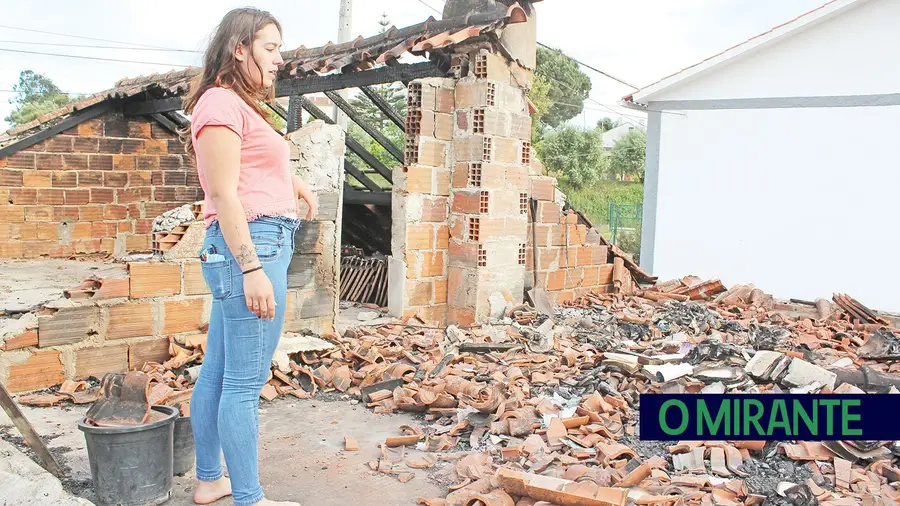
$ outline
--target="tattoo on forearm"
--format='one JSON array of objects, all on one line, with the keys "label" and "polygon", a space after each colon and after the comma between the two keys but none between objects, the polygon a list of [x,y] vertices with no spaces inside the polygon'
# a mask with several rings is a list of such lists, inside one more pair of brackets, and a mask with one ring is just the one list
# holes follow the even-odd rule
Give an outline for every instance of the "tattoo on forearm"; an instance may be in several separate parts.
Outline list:
[{"label": "tattoo on forearm", "polygon": [[254,248],[250,247],[245,244],[242,244],[239,253],[236,255],[236,259],[240,266],[246,265],[252,262],[257,258]]}]

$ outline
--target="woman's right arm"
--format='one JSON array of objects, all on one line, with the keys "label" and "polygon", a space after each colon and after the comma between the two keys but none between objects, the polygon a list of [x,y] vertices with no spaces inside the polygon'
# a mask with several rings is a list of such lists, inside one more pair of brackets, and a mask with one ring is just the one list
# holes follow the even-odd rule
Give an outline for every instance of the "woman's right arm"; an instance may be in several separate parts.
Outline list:
[{"label": "woman's right arm", "polygon": [[274,290],[268,278],[260,267],[260,262],[256,255],[244,209],[239,199],[237,191],[240,171],[241,139],[232,129],[222,126],[208,125],[199,132],[195,148],[197,152],[202,152],[206,171],[206,180],[210,199],[214,202],[217,216],[223,236],[231,252],[242,270],[257,269],[243,276],[245,298],[248,308],[262,318],[273,319],[275,314]]}]

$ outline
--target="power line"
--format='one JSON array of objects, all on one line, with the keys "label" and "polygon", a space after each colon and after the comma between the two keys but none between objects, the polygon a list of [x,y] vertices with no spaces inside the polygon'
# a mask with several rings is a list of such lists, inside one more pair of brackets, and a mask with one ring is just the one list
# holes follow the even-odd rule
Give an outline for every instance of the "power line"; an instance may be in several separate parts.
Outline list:
[{"label": "power line", "polygon": [[585,63],[578,60],[571,56],[567,55],[560,50],[549,46],[538,41],[537,44],[549,50],[555,51],[564,56],[589,69],[599,73],[604,76],[615,81],[639,91],[640,88],[629,83],[621,79],[611,75],[605,72]]},{"label": "power line", "polygon": [[154,46],[145,44],[134,43],[105,39],[82,36],[55,32],[32,29],[17,27],[6,25],[0,25],[0,28],[4,28],[16,30],[54,35],[91,40],[136,46],[159,49],[170,50],[171,49],[158,46]]},{"label": "power line", "polygon": [[418,2],[422,4],[439,14],[443,15],[443,13],[437,9],[427,3],[423,0],[417,0]]},{"label": "power line", "polygon": [[54,43],[23,41],[7,40],[0,40],[0,43],[8,43],[51,46],[87,48],[104,49],[129,50],[144,51],[165,51],[176,52],[197,53],[201,53],[200,51],[196,51],[176,49],[159,49],[139,47],[122,47],[114,46],[92,45]]},{"label": "power line", "polygon": [[4,48],[0,48],[0,51],[29,54],[51,56],[71,58],[115,62],[145,64],[181,67],[192,67],[189,65],[140,61],[96,57],[51,53],[29,51]]}]

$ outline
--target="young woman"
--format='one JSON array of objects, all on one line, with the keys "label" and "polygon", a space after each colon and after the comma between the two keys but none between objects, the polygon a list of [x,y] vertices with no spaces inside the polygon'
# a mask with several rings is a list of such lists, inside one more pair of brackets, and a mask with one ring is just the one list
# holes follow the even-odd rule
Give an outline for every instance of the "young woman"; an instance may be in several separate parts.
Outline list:
[{"label": "young woman", "polygon": [[[247,8],[231,10],[220,23],[205,54],[202,72],[192,84],[183,109],[192,116],[188,149],[195,157],[205,200],[206,237],[200,256],[203,274],[213,297],[205,358],[191,401],[191,415],[196,451],[197,485],[193,501],[207,505],[231,494],[237,506],[281,504],[266,500],[259,482],[258,463],[258,398],[269,373],[271,361],[282,331],[286,301],[287,270],[293,254],[294,234],[298,226],[298,198],[306,201],[310,209],[304,218],[311,219],[317,214],[317,203],[306,184],[289,170],[290,149],[284,138],[268,123],[260,101],[273,98],[276,73],[283,62],[280,52],[282,41],[280,23],[268,12]],[[220,454],[224,455],[230,478],[224,477]]]}]

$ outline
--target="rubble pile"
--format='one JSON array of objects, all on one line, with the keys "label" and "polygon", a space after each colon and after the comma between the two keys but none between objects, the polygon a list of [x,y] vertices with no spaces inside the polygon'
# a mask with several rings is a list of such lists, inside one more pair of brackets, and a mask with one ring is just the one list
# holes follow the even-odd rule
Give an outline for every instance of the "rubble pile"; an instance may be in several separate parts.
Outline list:
[{"label": "rubble pile", "polygon": [[[404,482],[413,479],[416,471],[451,462],[455,484],[446,498],[420,498],[424,505],[599,505],[652,504],[841,506],[893,504],[900,496],[900,443],[885,441],[673,441],[662,444],[639,440],[638,413],[642,393],[899,393],[900,332],[887,320],[846,296],[795,305],[779,303],[750,284],[725,289],[719,282],[687,278],[624,294],[588,294],[545,313],[526,305],[507,308],[501,321],[475,328],[428,328],[412,320],[353,329],[315,350],[282,349],[275,357],[271,378],[261,394],[268,401],[287,394],[302,399],[329,392],[355,397],[377,413],[412,412],[422,415],[422,427],[405,426],[381,445],[381,458],[370,463],[372,471],[391,475]],[[184,412],[202,360],[204,341],[171,342],[171,359],[163,364],[148,363],[143,371],[152,377],[151,402],[181,405]],[[346,436],[347,451],[359,447],[350,434]],[[425,453],[407,458],[407,447]]]}]

